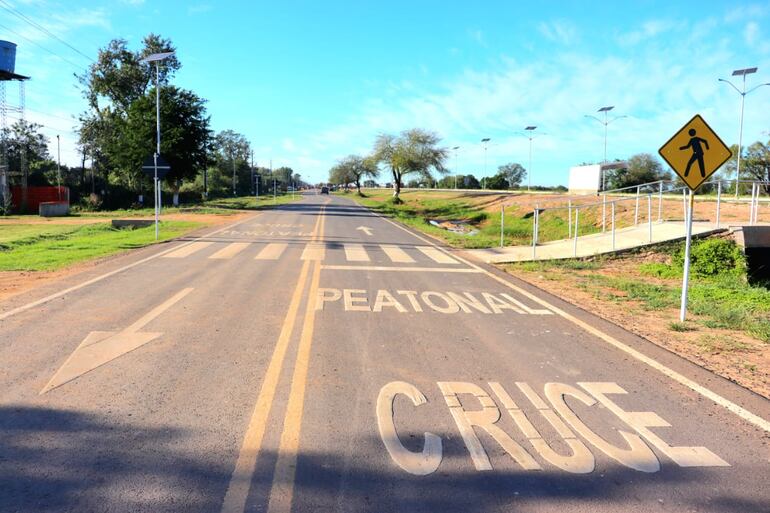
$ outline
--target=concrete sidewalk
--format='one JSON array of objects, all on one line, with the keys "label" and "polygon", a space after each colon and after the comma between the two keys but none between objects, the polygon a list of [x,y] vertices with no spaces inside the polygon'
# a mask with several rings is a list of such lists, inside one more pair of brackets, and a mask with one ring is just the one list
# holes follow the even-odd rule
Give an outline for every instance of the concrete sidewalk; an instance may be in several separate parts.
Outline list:
[{"label": "concrete sidewalk", "polygon": [[[610,229],[605,233],[597,233],[578,237],[575,251],[575,238],[548,242],[539,244],[534,252],[532,245],[470,250],[467,252],[485,263],[500,263],[575,258],[611,253],[651,244],[684,239],[686,234],[684,222],[668,222],[652,223],[652,240],[650,236],[649,225],[645,224],[616,230],[614,248]],[[702,236],[727,230],[726,226],[717,229],[713,223],[693,221],[693,236]]]}]

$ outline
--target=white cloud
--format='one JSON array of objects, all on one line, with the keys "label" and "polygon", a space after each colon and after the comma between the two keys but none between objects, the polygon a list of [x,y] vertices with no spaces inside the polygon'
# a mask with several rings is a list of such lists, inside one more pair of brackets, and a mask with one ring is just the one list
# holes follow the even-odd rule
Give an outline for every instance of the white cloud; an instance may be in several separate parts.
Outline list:
[{"label": "white cloud", "polygon": [[[382,132],[396,132],[416,126],[439,131],[446,146],[461,146],[458,163],[461,172],[483,173],[483,150],[478,141],[483,137],[491,137],[494,145],[489,147],[488,168],[490,173],[503,163],[515,161],[528,165],[528,140],[518,133],[528,124],[537,125],[539,131],[549,134],[533,141],[535,183],[564,183],[569,166],[585,161],[599,161],[603,152],[603,129],[597,122],[584,118],[604,105],[614,105],[616,114],[630,116],[609,125],[608,158],[625,158],[639,152],[656,153],[657,149],[680,125],[699,111],[728,143],[737,135],[737,100],[732,90],[717,83],[716,78],[733,68],[742,51],[722,35],[720,26],[711,19],[684,27],[687,37],[661,51],[661,44],[641,45],[630,59],[621,53],[601,55],[571,50],[552,54],[549,58],[530,63],[509,57],[490,64],[488,68],[469,68],[438,86],[428,89],[422,84],[395,96],[385,95],[368,100],[356,112],[337,124],[306,138],[315,158],[323,163],[312,169],[312,176],[322,179],[333,161],[350,152],[369,152],[376,135]],[[746,118],[746,138],[755,140],[767,127],[759,109],[755,109]],[[650,38],[681,27],[663,20],[641,24],[640,31]],[[760,68],[770,68],[770,57],[755,62]],[[549,29],[557,39],[562,37],[549,24]],[[452,157],[448,165],[456,166]]]},{"label": "white cloud", "polygon": [[485,39],[483,31],[479,29],[472,29],[468,31],[469,37],[482,47],[487,47],[488,45]]},{"label": "white cloud", "polygon": [[569,45],[574,43],[578,38],[578,29],[574,24],[566,20],[557,20],[549,22],[543,22],[538,25],[539,32],[548,39],[564,45]]},{"label": "white cloud", "polygon": [[617,39],[620,44],[632,46],[656,37],[678,27],[681,28],[683,24],[668,20],[650,20],[645,22],[636,30],[620,34]]}]

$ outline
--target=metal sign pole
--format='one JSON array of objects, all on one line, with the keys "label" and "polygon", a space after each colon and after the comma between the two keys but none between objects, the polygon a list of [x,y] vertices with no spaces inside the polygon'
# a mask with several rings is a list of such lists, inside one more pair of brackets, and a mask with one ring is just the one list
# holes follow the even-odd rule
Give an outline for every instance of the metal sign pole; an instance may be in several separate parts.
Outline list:
[{"label": "metal sign pole", "polygon": [[680,322],[685,322],[686,314],[688,295],[688,289],[690,269],[691,240],[692,238],[692,224],[694,201],[694,195],[693,191],[689,191],[689,211],[687,216],[686,239],[683,278],[680,313]]},{"label": "metal sign pole", "polygon": [[159,206],[158,202],[159,192],[158,173],[157,164],[158,155],[159,154],[155,153],[154,158],[154,193],[155,227],[155,240],[157,241],[159,237]]},{"label": "metal sign pole", "polygon": [[504,244],[504,205],[501,205],[500,232],[500,247],[502,248]]}]

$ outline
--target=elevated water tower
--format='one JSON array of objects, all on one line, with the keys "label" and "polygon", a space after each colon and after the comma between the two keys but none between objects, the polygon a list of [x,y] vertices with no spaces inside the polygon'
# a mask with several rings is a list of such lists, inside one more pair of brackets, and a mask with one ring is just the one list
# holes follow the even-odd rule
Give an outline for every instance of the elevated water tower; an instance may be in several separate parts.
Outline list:
[{"label": "elevated water tower", "polygon": [[[25,81],[31,78],[15,73],[16,43],[0,40],[0,131],[0,169],[0,212],[8,212],[11,202],[9,177],[10,171],[9,167],[6,140],[4,135],[8,125],[8,111],[18,113],[21,120],[25,120]],[[26,206],[27,180],[28,172],[25,152],[21,154],[21,169],[17,170],[21,176],[22,194],[22,206]],[[6,84],[16,80],[19,84],[19,100],[17,106],[11,106],[7,103]]]}]

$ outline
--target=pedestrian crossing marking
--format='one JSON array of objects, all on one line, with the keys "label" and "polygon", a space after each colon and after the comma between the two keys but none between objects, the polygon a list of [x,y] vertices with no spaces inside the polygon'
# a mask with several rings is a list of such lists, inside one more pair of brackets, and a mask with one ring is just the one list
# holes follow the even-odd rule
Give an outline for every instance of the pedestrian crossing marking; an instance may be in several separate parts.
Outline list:
[{"label": "pedestrian crossing marking", "polygon": [[289,244],[285,243],[270,243],[260,251],[255,258],[257,260],[275,260],[279,259]]},{"label": "pedestrian crossing marking", "polygon": [[362,244],[344,244],[344,249],[347,261],[351,261],[366,262],[370,261],[370,258]]},{"label": "pedestrian crossing marking", "polygon": [[414,263],[415,261],[412,257],[407,254],[404,250],[396,246],[392,245],[380,245],[381,248],[392,262],[397,263]]},{"label": "pedestrian crossing marking", "polygon": [[321,243],[308,243],[305,247],[301,256],[301,260],[324,260],[325,256],[325,244]]},{"label": "pedestrian crossing marking", "polygon": [[209,257],[211,259],[229,259],[236,255],[245,249],[250,246],[250,243],[232,243],[227,246]]},{"label": "pedestrian crossing marking", "polygon": [[183,247],[164,255],[163,258],[184,258],[205,248],[213,244],[213,242],[195,242],[191,244]]},{"label": "pedestrian crossing marking", "polygon": [[459,264],[459,262],[445,253],[441,251],[436,248],[428,246],[416,246],[416,250],[417,249],[429,258],[434,261],[438,263],[445,264]]}]

